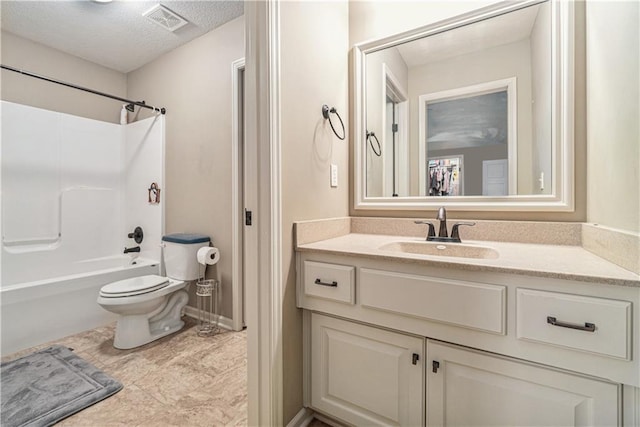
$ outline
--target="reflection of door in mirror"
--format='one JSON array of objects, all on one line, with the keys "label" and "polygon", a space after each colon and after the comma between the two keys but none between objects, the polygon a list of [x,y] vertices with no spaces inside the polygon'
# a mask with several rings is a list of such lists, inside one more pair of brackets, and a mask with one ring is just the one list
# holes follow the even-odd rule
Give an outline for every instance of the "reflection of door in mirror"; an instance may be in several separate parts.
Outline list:
[{"label": "reflection of door in mirror", "polygon": [[[432,159],[461,154],[466,158],[465,178],[466,182],[464,195],[473,196],[484,195],[484,185],[483,164],[489,160],[504,160],[507,165],[506,191],[503,195],[513,194],[517,188],[517,134],[515,130],[517,121],[516,78],[510,78],[434,93],[419,95],[419,126],[420,144],[419,151],[421,155],[420,172],[421,178],[425,173],[424,167]],[[423,193],[431,195],[428,190]]]},{"label": "reflection of door in mirror", "polygon": [[390,194],[394,197],[398,197],[397,186],[397,159],[397,136],[398,126],[396,121],[397,109],[397,104],[388,95],[386,99],[385,118],[385,125],[384,144],[385,152],[390,154],[391,157],[384,157],[385,163],[384,174],[385,178],[390,176],[390,179],[384,179],[384,194]]},{"label": "reflection of door in mirror", "polygon": [[390,50],[383,55],[376,57],[370,65],[368,73],[367,85],[371,94],[367,99],[371,114],[367,119],[367,132],[372,132],[380,139],[381,153],[377,154],[375,149],[377,145],[372,146],[369,140],[367,144],[367,193],[369,197],[400,197],[409,195],[410,176],[409,159],[408,99],[407,90],[407,70],[406,65],[397,51]]},{"label": "reflection of door in mirror", "polygon": [[385,164],[384,195],[395,197],[408,195],[409,180],[408,167],[408,141],[406,129],[407,111],[407,101],[406,96],[398,85],[397,81],[385,67],[384,73],[386,82],[385,87],[386,102],[384,127],[384,145],[389,156],[384,158]]},{"label": "reflection of door in mirror", "polygon": [[500,159],[498,160],[486,160],[482,161],[482,196],[503,196],[508,195],[508,164],[506,159]]}]

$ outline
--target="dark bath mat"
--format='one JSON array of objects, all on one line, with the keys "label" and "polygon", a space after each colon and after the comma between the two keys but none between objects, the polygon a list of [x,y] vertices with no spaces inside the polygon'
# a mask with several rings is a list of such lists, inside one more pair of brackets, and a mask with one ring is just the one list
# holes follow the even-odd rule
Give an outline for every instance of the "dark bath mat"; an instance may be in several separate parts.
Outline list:
[{"label": "dark bath mat", "polygon": [[122,384],[76,355],[66,347],[56,345],[21,358],[1,364],[0,383],[1,410],[0,423],[3,427],[24,426],[49,426],[108,397],[122,389]]}]

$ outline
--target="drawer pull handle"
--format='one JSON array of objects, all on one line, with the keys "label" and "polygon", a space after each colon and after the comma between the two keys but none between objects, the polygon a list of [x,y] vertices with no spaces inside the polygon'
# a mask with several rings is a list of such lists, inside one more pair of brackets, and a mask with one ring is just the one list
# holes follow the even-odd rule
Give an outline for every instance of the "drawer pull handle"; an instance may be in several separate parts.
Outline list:
[{"label": "drawer pull handle", "polygon": [[590,332],[595,332],[596,328],[595,324],[591,323],[585,323],[584,326],[582,325],[565,322],[559,321],[554,317],[548,315],[547,319],[547,323],[555,326],[573,329],[585,331]]},{"label": "drawer pull handle", "polygon": [[339,282],[333,281],[331,283],[323,282],[321,279],[317,278],[314,283],[318,285],[333,287],[337,287]]}]

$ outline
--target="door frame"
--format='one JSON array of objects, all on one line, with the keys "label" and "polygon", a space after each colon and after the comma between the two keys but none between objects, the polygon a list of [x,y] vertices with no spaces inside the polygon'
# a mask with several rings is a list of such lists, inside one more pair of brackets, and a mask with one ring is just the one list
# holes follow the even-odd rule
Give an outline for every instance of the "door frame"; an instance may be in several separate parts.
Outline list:
[{"label": "door frame", "polygon": [[248,403],[248,425],[283,425],[283,355],[282,318],[284,291],[282,252],[281,185],[280,66],[280,6],[277,0],[245,3],[246,64],[245,71],[245,132],[246,182],[245,207],[253,212],[253,226],[245,226],[245,275],[248,376],[247,381]]},{"label": "door frame", "polygon": [[[381,127],[382,129],[383,146],[387,148],[386,101],[388,96],[397,106],[398,117],[396,123],[398,124],[397,143],[395,153],[393,153],[391,161],[395,160],[397,165],[396,170],[396,187],[397,193],[401,196],[409,196],[409,162],[408,131],[408,101],[409,97],[398,79],[387,64],[383,62],[382,67],[382,110],[384,113]],[[386,149],[383,158],[383,195],[387,195],[386,189],[387,185],[386,173],[387,169],[386,162],[387,162]]]},{"label": "door frame", "polygon": [[234,331],[242,331],[244,324],[244,299],[243,236],[244,224],[243,220],[244,196],[244,155],[244,133],[239,124],[244,123],[240,108],[244,108],[242,97],[243,84],[241,77],[245,69],[245,58],[241,58],[231,63],[232,73],[232,279],[232,327]]}]

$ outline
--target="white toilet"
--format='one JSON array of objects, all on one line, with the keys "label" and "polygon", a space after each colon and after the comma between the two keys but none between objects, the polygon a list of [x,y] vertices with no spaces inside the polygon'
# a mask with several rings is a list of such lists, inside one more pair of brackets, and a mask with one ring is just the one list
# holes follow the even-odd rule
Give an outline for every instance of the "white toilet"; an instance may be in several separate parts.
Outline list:
[{"label": "white toilet", "polygon": [[197,280],[203,273],[196,257],[198,249],[209,246],[210,238],[204,235],[179,233],[163,236],[163,253],[167,277],[152,275],[142,276],[109,283],[101,288],[97,301],[100,306],[106,310],[120,315],[117,323],[113,346],[119,349],[131,349],[145,344],[177,331],[184,326],[181,316],[182,308],[188,303],[188,294],[184,289],[188,281]]}]

